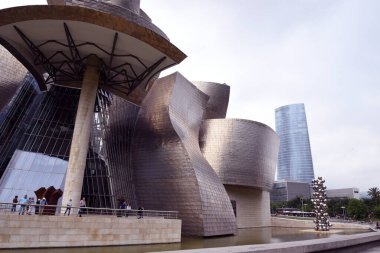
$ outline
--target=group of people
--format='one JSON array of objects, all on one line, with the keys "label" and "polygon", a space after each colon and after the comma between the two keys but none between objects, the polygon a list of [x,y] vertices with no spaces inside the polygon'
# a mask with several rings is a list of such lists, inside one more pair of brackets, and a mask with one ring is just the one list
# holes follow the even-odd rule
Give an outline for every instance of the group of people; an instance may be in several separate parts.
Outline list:
[{"label": "group of people", "polygon": [[35,214],[37,214],[42,215],[45,207],[48,203],[47,204],[46,198],[38,199],[35,203],[34,197],[29,197],[26,195],[19,199],[17,195],[16,195],[12,201],[13,205],[12,204],[11,212],[16,212],[17,206],[18,205],[20,205],[19,213],[17,214],[22,215],[26,214],[30,215],[33,214],[33,209]]},{"label": "group of people", "polygon": [[[28,198],[25,194],[20,200],[16,194],[12,202],[13,204],[10,212],[16,212],[17,206],[20,204],[19,215],[22,215],[26,214],[30,215],[34,212],[36,214],[42,215],[44,211],[45,206],[48,205],[46,198],[39,199],[35,202],[33,197]],[[122,215],[128,217],[131,212],[132,208],[130,204],[123,201],[120,207]],[[78,212],[77,216],[81,217],[85,213],[86,207],[86,202],[84,197],[80,200],[79,205]],[[70,216],[72,207],[72,198],[66,205],[66,209],[63,216]],[[137,218],[139,219],[143,218],[144,214],[144,206],[139,206],[137,213]]]},{"label": "group of people", "polygon": [[[120,216],[124,216],[128,217],[131,212],[132,209],[130,204],[128,203],[127,205],[126,201],[123,201],[120,206],[120,207],[118,208],[122,210]],[[137,217],[139,219],[143,218],[144,208],[145,207],[141,206],[138,208]]]},{"label": "group of people", "polygon": [[126,201],[123,201],[121,205],[120,204],[120,208],[122,211],[121,217],[124,214],[127,218],[129,214],[132,209],[130,204],[128,203],[127,205]]},{"label": "group of people", "polygon": [[[84,196],[80,201],[79,206],[78,212],[77,216],[81,217],[83,216],[81,215],[85,213],[86,203]],[[64,213],[64,216],[66,216],[66,213],[69,217],[71,212],[72,206],[72,199],[70,199],[68,203],[66,205],[66,209]]]}]

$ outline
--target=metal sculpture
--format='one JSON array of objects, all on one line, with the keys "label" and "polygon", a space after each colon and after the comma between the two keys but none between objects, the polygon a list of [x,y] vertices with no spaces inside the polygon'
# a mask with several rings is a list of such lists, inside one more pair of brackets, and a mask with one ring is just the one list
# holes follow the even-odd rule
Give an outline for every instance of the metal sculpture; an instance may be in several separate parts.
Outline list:
[{"label": "metal sculpture", "polygon": [[312,202],[314,205],[314,209],[315,217],[314,221],[315,225],[314,229],[317,231],[319,230],[322,231],[328,231],[330,226],[330,222],[329,222],[327,210],[327,206],[326,201],[327,203],[326,192],[326,186],[324,186],[325,180],[321,177],[316,178],[318,179],[313,179],[312,182],[312,187],[313,191],[312,198]]}]

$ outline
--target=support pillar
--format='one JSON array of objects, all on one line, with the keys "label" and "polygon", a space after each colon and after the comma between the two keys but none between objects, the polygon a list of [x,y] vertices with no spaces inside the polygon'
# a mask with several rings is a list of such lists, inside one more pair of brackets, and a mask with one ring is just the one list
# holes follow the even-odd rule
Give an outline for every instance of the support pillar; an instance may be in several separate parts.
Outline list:
[{"label": "support pillar", "polygon": [[[93,55],[88,58],[82,83],[82,87],[78,105],[70,151],[70,155],[66,175],[62,201],[62,205],[64,206],[72,199],[73,206],[79,206],[79,202],[81,198],[84,174],[91,130],[92,128],[94,113],[94,108],[98,86],[99,78],[99,71],[100,61],[97,56]],[[60,211],[64,212],[65,208]]]}]

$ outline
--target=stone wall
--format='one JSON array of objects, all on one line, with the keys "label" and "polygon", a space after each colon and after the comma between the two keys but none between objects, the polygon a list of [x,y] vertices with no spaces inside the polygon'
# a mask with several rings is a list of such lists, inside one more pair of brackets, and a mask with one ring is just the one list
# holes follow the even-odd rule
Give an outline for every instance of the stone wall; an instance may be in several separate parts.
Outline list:
[{"label": "stone wall", "polygon": [[194,249],[190,250],[172,251],[162,251],[159,253],[295,253],[318,252],[334,252],[335,249],[345,248],[349,252],[359,252],[357,251],[350,251],[350,247],[368,243],[380,241],[380,233],[368,232],[370,233],[364,233],[319,239],[297,241],[277,243],[236,246],[213,248]]},{"label": "stone wall", "polygon": [[263,227],[271,227],[270,204],[269,192],[257,189],[250,188],[246,187],[224,185],[231,200],[236,200],[236,211],[237,227],[240,228]]},{"label": "stone wall", "polygon": [[[291,219],[275,217],[272,217],[272,227],[284,227],[291,228],[289,227],[298,228],[308,228],[313,229],[315,225],[312,220],[308,219],[303,220],[295,219]],[[353,223],[347,223],[331,222],[332,226],[332,229],[371,229],[370,225],[359,224]]]},{"label": "stone wall", "polygon": [[181,241],[181,220],[157,218],[152,218],[136,219],[136,217],[96,216],[83,217],[51,216],[22,216],[10,214],[0,215],[0,248],[63,247],[97,246],[120,245],[146,244],[161,243],[172,243]]}]

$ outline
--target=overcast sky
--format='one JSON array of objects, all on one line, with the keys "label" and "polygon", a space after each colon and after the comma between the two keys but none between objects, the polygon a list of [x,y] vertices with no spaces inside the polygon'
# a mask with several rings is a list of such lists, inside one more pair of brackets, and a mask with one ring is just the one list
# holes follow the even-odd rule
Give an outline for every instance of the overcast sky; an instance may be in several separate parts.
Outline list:
[{"label": "overcast sky", "polygon": [[[288,104],[305,103],[315,175],[325,177],[327,188],[359,187],[361,191],[367,191],[369,187],[380,186],[380,14],[380,1],[374,0],[187,0],[141,0],[141,7],[164,32],[168,35],[172,42],[188,56],[178,67],[173,67],[164,73],[168,74],[178,70],[190,81],[210,81],[228,84],[231,88],[228,117],[260,121],[275,129],[274,114],[275,108]],[[25,1],[1,1],[0,7],[47,2],[35,0]]]}]

